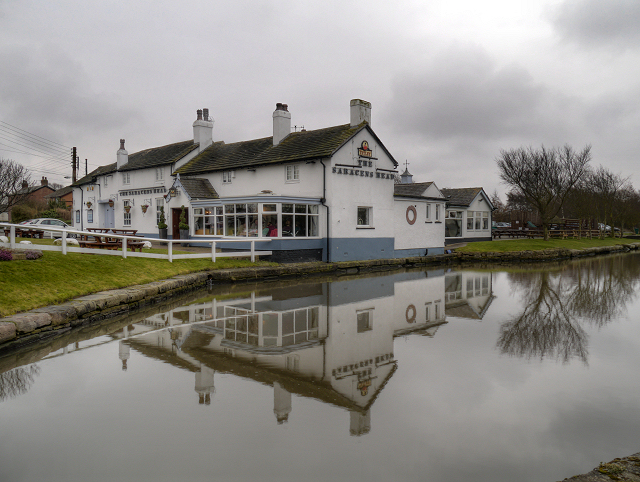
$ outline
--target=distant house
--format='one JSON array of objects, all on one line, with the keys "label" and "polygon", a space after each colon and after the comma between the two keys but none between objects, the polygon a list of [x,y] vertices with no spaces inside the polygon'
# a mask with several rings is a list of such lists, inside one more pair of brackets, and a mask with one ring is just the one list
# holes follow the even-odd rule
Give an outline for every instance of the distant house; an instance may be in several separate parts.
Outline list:
[{"label": "distant house", "polygon": [[[40,185],[30,186],[27,181],[23,181],[22,188],[15,194],[18,196],[25,196],[24,202],[31,201],[38,202],[44,204],[49,200],[45,197],[54,192],[54,189],[48,186],[48,181],[46,177],[41,178]],[[8,217],[11,221],[11,207],[8,212]]]},{"label": "distant house", "polygon": [[73,203],[73,186],[68,186],[60,189],[52,193],[45,196],[45,199],[49,200],[52,199],[65,202],[67,208],[71,210]]},{"label": "distant house", "polygon": [[445,244],[449,245],[462,242],[483,241],[488,241],[492,240],[491,226],[493,206],[490,199],[481,187],[470,188],[442,189],[442,193],[447,200],[447,205],[445,219]]}]

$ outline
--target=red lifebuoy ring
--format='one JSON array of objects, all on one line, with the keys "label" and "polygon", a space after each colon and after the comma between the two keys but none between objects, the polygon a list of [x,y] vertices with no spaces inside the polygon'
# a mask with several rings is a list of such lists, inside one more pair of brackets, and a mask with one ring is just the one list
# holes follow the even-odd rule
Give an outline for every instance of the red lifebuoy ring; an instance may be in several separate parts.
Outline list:
[{"label": "red lifebuoy ring", "polygon": [[411,304],[407,307],[405,315],[407,323],[414,323],[416,318],[416,307],[412,304]]},{"label": "red lifebuoy ring", "polygon": [[[408,223],[408,224],[412,225],[416,222],[417,216],[417,212],[415,206],[411,205],[407,207],[406,215],[406,219]],[[412,213],[412,216],[410,216],[410,213]]]}]

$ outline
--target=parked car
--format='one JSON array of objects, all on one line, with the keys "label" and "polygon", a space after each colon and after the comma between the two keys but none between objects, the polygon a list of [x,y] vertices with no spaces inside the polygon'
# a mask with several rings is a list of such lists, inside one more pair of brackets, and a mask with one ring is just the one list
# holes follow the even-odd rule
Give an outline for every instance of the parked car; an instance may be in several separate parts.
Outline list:
[{"label": "parked car", "polygon": [[[35,225],[39,228],[49,226],[60,228],[72,228],[74,227],[58,219],[52,218],[36,218],[38,219],[33,219],[28,222],[27,226],[31,226]],[[44,231],[44,238],[61,238],[63,233],[59,231]],[[76,234],[69,234],[69,237],[76,237]]]}]

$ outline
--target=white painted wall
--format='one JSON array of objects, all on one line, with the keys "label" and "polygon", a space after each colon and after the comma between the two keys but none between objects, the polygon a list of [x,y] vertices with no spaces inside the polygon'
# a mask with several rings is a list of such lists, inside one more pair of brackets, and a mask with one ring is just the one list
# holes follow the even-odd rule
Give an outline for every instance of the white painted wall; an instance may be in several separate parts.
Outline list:
[{"label": "white painted wall", "polygon": [[[441,215],[444,211],[444,203],[429,202],[396,198],[394,205],[395,235],[395,249],[431,248],[444,246],[444,236],[445,230],[443,222],[435,222],[435,206],[439,203]],[[407,222],[407,210],[410,206],[414,206],[417,215],[415,223],[412,225]],[[427,204],[431,205],[431,219],[427,220]]]},{"label": "white painted wall", "polygon": [[[331,211],[331,236],[335,238],[390,238],[394,236],[394,203],[393,199],[394,183],[393,179],[379,179],[375,177],[376,168],[380,168],[390,170],[394,169],[393,162],[377,144],[374,137],[364,128],[347,144],[340,149],[331,159],[327,174],[327,202]],[[333,172],[333,168],[341,169],[340,164],[347,165],[358,165],[358,150],[363,140],[367,140],[373,153],[372,167],[366,167],[358,170],[362,172],[369,172],[371,177],[339,174]],[[372,206],[372,229],[357,228],[357,206]]]}]

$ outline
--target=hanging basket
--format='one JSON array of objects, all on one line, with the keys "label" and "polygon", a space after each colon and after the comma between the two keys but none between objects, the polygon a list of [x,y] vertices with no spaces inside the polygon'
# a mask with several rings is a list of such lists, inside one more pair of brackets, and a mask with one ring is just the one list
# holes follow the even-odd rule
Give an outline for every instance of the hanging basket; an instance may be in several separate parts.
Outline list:
[{"label": "hanging basket", "polygon": [[125,212],[128,213],[130,212],[131,208],[131,206],[128,206],[128,205],[124,207]]},{"label": "hanging basket", "polygon": [[108,203],[109,207],[113,208],[112,207],[114,206],[114,202],[113,199],[109,199]]},{"label": "hanging basket", "polygon": [[93,202],[87,202],[86,205],[88,209],[91,209],[92,203]]},{"label": "hanging basket", "polygon": [[141,207],[143,214],[146,213],[149,206],[145,204],[141,206]]}]

